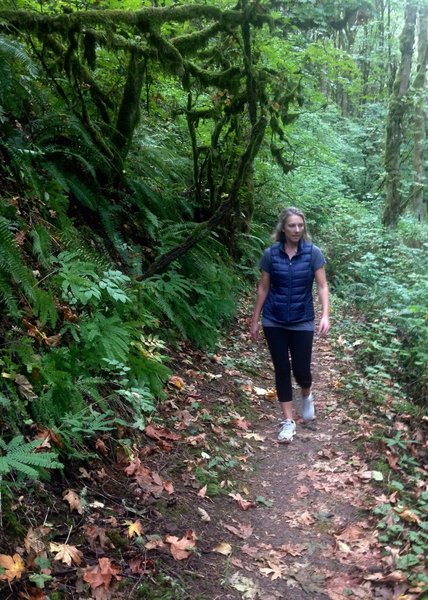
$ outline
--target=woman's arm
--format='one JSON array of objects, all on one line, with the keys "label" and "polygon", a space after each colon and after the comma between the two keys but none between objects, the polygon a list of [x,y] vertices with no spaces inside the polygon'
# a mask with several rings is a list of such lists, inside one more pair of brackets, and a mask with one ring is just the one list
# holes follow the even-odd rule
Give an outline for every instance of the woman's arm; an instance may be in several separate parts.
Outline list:
[{"label": "woman's arm", "polygon": [[270,273],[263,271],[262,272],[258,286],[255,305],[254,308],[250,326],[250,332],[253,339],[257,340],[259,332],[260,327],[259,322],[260,314],[267,296],[269,292],[270,286]]},{"label": "woman's arm", "polygon": [[330,328],[329,311],[329,293],[325,270],[326,268],[322,267],[315,271],[315,279],[317,287],[318,295],[322,308],[322,312],[318,330],[320,334],[325,335],[327,334]]}]

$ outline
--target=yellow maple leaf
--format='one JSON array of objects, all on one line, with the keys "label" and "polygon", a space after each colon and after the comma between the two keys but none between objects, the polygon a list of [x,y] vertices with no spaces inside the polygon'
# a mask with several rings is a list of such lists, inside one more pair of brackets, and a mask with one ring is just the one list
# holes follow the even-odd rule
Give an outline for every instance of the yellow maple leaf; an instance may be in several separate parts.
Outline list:
[{"label": "yellow maple leaf", "polygon": [[25,564],[19,554],[15,554],[12,556],[8,555],[0,554],[0,567],[6,570],[0,574],[0,580],[6,580],[10,582],[14,579],[20,579],[22,574],[25,570]]},{"label": "yellow maple leaf", "polygon": [[65,544],[60,544],[52,542],[50,544],[50,550],[52,553],[56,553],[55,560],[61,561],[69,566],[73,564],[80,565],[83,553],[74,546],[69,545]]},{"label": "yellow maple leaf", "polygon": [[126,523],[128,526],[128,537],[131,538],[135,536],[141,537],[143,533],[143,528],[142,523],[138,520],[134,522],[133,523],[128,521]]}]

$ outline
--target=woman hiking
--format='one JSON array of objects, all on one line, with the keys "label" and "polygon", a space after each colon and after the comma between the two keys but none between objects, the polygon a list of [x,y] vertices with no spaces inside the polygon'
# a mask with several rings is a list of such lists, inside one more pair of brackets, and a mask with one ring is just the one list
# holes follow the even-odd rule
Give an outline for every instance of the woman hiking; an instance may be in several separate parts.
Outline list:
[{"label": "woman hiking", "polygon": [[259,264],[261,274],[250,328],[252,339],[257,340],[260,328],[259,319],[262,313],[262,325],[274,367],[276,388],[283,418],[278,436],[278,443],[291,443],[296,432],[296,425],[293,419],[291,370],[301,390],[303,421],[308,422],[315,418],[314,399],[311,389],[312,385],[311,363],[313,339],[315,328],[312,288],[315,279],[322,312],[317,331],[322,335],[326,335],[330,329],[329,312],[329,294],[324,265],[325,259],[321,250],[311,242],[307,229],[305,216],[298,208],[288,207],[281,212],[273,237],[276,242],[264,252]]}]

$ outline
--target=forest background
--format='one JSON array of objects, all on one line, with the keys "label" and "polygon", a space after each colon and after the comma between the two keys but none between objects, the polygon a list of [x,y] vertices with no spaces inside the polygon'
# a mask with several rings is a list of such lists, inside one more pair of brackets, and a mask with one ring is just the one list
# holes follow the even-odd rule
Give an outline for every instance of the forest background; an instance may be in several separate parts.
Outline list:
[{"label": "forest background", "polygon": [[[305,211],[313,238],[326,254],[333,309],[333,335],[338,353],[353,365],[343,383],[344,390],[376,406],[388,405],[421,421],[426,417],[428,380],[426,131],[428,6],[425,1],[355,0],[187,3],[120,1],[1,1],[0,12],[0,297],[2,306],[0,471],[4,513],[13,499],[16,485],[74,461],[85,461],[99,432],[143,431],[164,397],[164,387],[171,374],[168,355],[184,341],[213,350],[221,334],[233,322],[237,301],[257,280],[257,262],[282,207],[294,204]],[[48,435],[54,450],[36,453],[41,437]],[[426,532],[417,543],[427,548]],[[427,491],[421,501],[427,509]]]}]

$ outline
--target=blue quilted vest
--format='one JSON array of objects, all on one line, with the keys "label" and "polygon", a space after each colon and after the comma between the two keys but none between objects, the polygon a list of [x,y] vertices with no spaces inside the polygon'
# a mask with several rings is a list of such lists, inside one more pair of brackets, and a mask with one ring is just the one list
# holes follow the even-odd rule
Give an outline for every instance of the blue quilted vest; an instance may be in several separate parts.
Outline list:
[{"label": "blue quilted vest", "polygon": [[270,289],[263,307],[263,317],[282,325],[299,323],[314,320],[314,313],[312,291],[314,276],[314,271],[312,265],[312,244],[300,240],[297,253],[290,259],[283,249],[285,245],[281,242],[275,243],[271,248],[271,254]]}]

